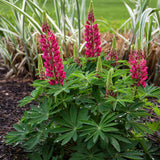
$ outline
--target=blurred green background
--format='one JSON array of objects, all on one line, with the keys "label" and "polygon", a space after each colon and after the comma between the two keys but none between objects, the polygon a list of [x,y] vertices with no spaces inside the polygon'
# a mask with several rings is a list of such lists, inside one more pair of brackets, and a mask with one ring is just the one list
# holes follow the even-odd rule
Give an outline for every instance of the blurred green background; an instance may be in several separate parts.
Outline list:
[{"label": "blurred green background", "polygon": [[[96,19],[105,19],[110,25],[112,27],[115,29],[119,27],[129,16],[129,14],[124,4],[124,1],[122,0],[93,0],[94,6],[95,15]],[[12,21],[12,14],[10,7],[7,6],[2,3],[0,3],[0,15],[4,15],[5,17],[7,16]],[[54,5],[54,0],[48,0],[44,8],[46,10],[47,10],[50,15],[54,17],[55,16]],[[157,5],[157,0],[151,0],[150,6],[152,7],[156,7]],[[133,8],[134,8],[134,5],[129,0],[125,0],[126,3]],[[86,13],[88,12],[88,8],[89,6],[90,0],[86,0]],[[110,29],[108,28],[103,28],[103,25],[102,28],[100,30],[102,33]],[[44,2],[44,0],[37,0],[41,7],[42,2]],[[22,0],[18,1],[21,2],[22,2]]]}]

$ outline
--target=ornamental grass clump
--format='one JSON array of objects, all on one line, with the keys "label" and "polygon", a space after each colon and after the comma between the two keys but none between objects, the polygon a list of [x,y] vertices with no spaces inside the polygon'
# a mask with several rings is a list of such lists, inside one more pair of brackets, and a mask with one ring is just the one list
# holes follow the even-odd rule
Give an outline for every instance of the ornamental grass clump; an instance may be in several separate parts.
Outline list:
[{"label": "ornamental grass clump", "polygon": [[86,52],[85,53],[87,57],[95,57],[100,56],[101,50],[101,44],[99,31],[98,24],[93,24],[95,21],[93,7],[93,2],[91,1],[89,10],[88,15],[88,19],[85,26],[85,37],[86,45],[85,43],[86,48]]},{"label": "ornamental grass clump", "polygon": [[42,57],[44,60],[44,66],[46,69],[46,77],[48,77],[50,85],[59,84],[63,85],[63,82],[65,78],[65,72],[63,72],[63,66],[62,59],[60,53],[58,44],[55,36],[51,30],[50,31],[48,23],[43,23],[42,27],[42,31],[46,34],[41,34],[41,39],[40,41],[42,45],[43,56]]},{"label": "ornamental grass clump", "polygon": [[148,67],[146,65],[146,60],[142,50],[140,48],[137,52],[137,50],[131,50],[131,52],[129,56],[129,62],[131,67],[130,71],[132,80],[133,79],[137,81],[136,82],[135,84],[139,86],[139,85],[143,85],[141,86],[146,87],[146,81],[148,77],[147,74],[148,74],[147,71]]}]

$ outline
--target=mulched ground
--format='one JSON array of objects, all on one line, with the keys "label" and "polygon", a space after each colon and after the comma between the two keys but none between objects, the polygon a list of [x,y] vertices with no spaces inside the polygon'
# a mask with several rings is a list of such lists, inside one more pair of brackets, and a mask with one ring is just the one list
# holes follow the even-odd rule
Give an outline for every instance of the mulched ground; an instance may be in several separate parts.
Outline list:
[{"label": "mulched ground", "polygon": [[21,78],[21,79],[16,78],[12,79],[5,79],[4,77],[7,71],[6,67],[0,66],[0,160],[25,160],[29,159],[25,156],[23,149],[19,147],[7,146],[4,142],[4,137],[7,133],[8,132],[13,130],[13,124],[14,124],[19,121],[21,117],[22,117],[25,110],[29,109],[29,106],[25,107],[17,107],[18,103],[18,101],[22,99],[24,97],[30,94],[33,89],[34,88],[29,85],[33,82],[32,81],[31,79],[25,79],[25,80]]}]

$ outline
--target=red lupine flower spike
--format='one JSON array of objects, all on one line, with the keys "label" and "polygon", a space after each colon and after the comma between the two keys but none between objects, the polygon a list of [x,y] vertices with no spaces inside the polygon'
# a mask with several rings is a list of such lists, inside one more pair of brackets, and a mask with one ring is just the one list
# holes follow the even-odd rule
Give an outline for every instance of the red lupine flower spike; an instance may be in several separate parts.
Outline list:
[{"label": "red lupine flower spike", "polygon": [[59,84],[63,85],[63,82],[65,78],[65,72],[63,72],[63,67],[62,60],[56,38],[55,36],[49,28],[49,27],[48,23],[44,22],[46,23],[42,24],[42,31],[46,33],[41,35],[41,39],[40,41],[42,45],[43,56],[42,57],[44,60],[44,66],[46,69],[46,77],[48,77],[50,85]]},{"label": "red lupine flower spike", "polygon": [[142,85],[144,88],[146,85],[146,81],[148,77],[147,74],[148,74],[147,71],[148,67],[146,65],[146,61],[144,57],[144,55],[142,51],[143,50],[137,50],[139,51],[133,50],[131,50],[129,57],[129,62],[131,67],[130,71],[131,75],[131,78],[136,80],[136,82],[137,80],[136,85],[140,86],[138,85]]},{"label": "red lupine flower spike", "polygon": [[85,53],[87,57],[95,57],[100,56],[101,50],[101,44],[99,31],[98,26],[99,25],[95,24],[93,26],[94,21],[95,21],[93,9],[93,2],[91,1],[89,10],[88,15],[88,19],[85,26],[85,37],[86,45],[85,43],[86,48],[86,52]]}]

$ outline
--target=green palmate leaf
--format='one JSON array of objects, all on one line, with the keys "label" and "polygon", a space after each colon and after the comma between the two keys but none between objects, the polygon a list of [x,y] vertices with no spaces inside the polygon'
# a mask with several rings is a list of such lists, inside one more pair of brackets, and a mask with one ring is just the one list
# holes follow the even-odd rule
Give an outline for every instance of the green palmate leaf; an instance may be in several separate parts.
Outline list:
[{"label": "green palmate leaf", "polygon": [[28,124],[35,125],[33,124],[38,124],[42,123],[42,122],[47,120],[49,117],[50,112],[49,114],[49,112],[51,108],[51,105],[52,101],[49,101],[45,100],[44,102],[40,104],[40,107],[39,107],[32,105],[31,106],[31,110],[27,111],[23,118],[24,119],[26,119]]},{"label": "green palmate leaf", "polygon": [[129,126],[132,127],[135,132],[138,133],[143,134],[141,135],[146,135],[146,133],[151,134],[152,134],[152,131],[149,129],[148,128],[146,125],[136,122],[132,121],[133,122],[127,122],[131,125]]},{"label": "green palmate leaf", "polygon": [[139,95],[141,96],[141,100],[142,99],[146,97],[151,97],[160,98],[160,88],[156,87],[152,85],[148,85],[144,88],[140,88],[138,89],[139,93]]},{"label": "green palmate leaf", "polygon": [[129,139],[126,138],[119,135],[113,135],[113,137],[122,142],[131,144],[131,141],[130,143]]},{"label": "green palmate leaf", "polygon": [[136,151],[129,151],[125,153],[122,153],[121,156],[125,157],[123,158],[128,158],[134,160],[140,160],[144,158],[140,157],[144,154],[143,153]]},{"label": "green palmate leaf", "polygon": [[78,152],[73,153],[70,159],[71,160],[105,160],[105,154],[100,150],[95,147],[89,150],[88,150],[84,144],[78,144],[77,148],[76,146],[76,151]]},{"label": "green palmate leaf", "polygon": [[9,144],[15,143],[17,145],[24,139],[26,138],[25,134],[21,132],[20,133],[15,131],[11,132],[9,132],[8,135],[5,136],[5,141],[8,145]]},{"label": "green palmate leaf", "polygon": [[154,112],[160,117],[160,107],[159,109],[157,105],[156,107],[153,108]]},{"label": "green palmate leaf", "polygon": [[113,109],[115,112],[115,110],[117,106],[117,101],[115,101],[113,105]]},{"label": "green palmate leaf", "polygon": [[74,72],[78,70],[78,68],[76,64],[74,64],[67,66],[68,65],[64,65],[64,72],[66,72],[65,80],[66,79],[68,79]]},{"label": "green palmate leaf", "polygon": [[120,152],[120,146],[118,142],[115,138],[111,137],[110,139],[111,143],[118,152]]},{"label": "green palmate leaf", "polygon": [[88,113],[87,109],[79,109],[75,106],[72,106],[69,111],[70,112],[63,111],[61,114],[61,119],[57,118],[55,118],[56,123],[60,126],[59,127],[51,129],[50,132],[53,133],[63,133],[54,141],[57,142],[62,141],[62,145],[63,145],[67,143],[72,139],[75,141],[77,140],[78,136],[77,132],[82,126],[82,121],[80,120],[84,120],[88,118]]},{"label": "green palmate leaf", "polygon": [[41,155],[40,153],[35,153],[27,155],[30,159],[31,160],[36,160],[34,159],[38,160],[42,160]]},{"label": "green palmate leaf", "polygon": [[33,134],[31,138],[25,142],[24,141],[23,147],[24,147],[30,150],[31,149],[39,143],[41,136],[42,133],[35,133],[37,134]]},{"label": "green palmate leaf", "polygon": [[37,99],[39,95],[43,93],[44,88],[42,87],[38,87],[33,91],[32,90],[31,94],[34,99]]},{"label": "green palmate leaf", "polygon": [[107,113],[103,115],[99,123],[98,123],[93,120],[88,120],[82,121],[84,125],[85,126],[81,129],[81,133],[80,136],[86,136],[85,141],[85,142],[91,140],[89,139],[93,139],[93,143],[96,143],[99,137],[100,137],[103,141],[106,137],[105,133],[116,132],[118,132],[118,129],[112,126],[116,126],[118,124],[116,123],[111,123],[116,119],[116,115],[115,117],[113,112],[113,114],[108,112]]},{"label": "green palmate leaf", "polygon": [[60,85],[59,90],[57,90],[54,94],[54,96],[56,96],[63,92],[64,90],[65,92],[65,88],[62,88]]},{"label": "green palmate leaf", "polygon": [[28,124],[22,123],[20,122],[19,124],[15,124],[14,126],[14,130],[15,129],[18,131],[13,131],[8,133],[5,137],[5,142],[8,144],[12,144],[12,143],[16,144],[14,146],[18,145],[19,144],[26,138],[27,138],[27,134],[28,136],[30,126],[26,125]]},{"label": "green palmate leaf", "polygon": [[21,100],[18,102],[21,103],[17,106],[21,106],[19,107],[24,106],[34,100],[34,98],[29,96],[28,96],[26,97],[25,97]]}]

